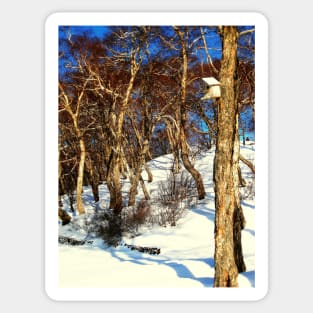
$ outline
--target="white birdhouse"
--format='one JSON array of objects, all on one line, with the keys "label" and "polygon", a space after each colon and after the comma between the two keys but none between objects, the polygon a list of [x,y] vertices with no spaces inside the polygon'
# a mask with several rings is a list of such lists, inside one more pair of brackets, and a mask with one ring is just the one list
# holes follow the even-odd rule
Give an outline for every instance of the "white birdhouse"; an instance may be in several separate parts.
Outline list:
[{"label": "white birdhouse", "polygon": [[220,82],[213,77],[205,77],[207,78],[202,78],[204,82],[205,82],[207,86],[206,85],[205,95],[200,99],[203,100],[212,99],[221,97],[221,86]]}]

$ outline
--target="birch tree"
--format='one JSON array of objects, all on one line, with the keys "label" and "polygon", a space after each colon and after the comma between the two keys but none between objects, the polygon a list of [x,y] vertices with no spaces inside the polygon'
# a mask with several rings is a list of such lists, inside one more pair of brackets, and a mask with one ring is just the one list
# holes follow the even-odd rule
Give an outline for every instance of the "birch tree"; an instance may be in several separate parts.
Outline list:
[{"label": "birch tree", "polygon": [[216,213],[215,218],[215,266],[214,287],[238,287],[238,271],[244,270],[244,265],[242,255],[240,233],[245,224],[240,204],[239,193],[238,165],[239,157],[238,116],[239,113],[237,100],[238,88],[236,77],[237,69],[237,45],[238,35],[237,28],[233,26],[224,26],[220,28],[220,34],[222,42],[222,57],[220,74],[219,76],[221,84],[221,97],[218,102],[217,133],[216,152],[214,162],[215,206]]},{"label": "birch tree", "polygon": [[186,95],[187,89],[187,80],[188,60],[186,42],[185,34],[179,27],[175,26],[174,28],[179,38],[181,48],[182,64],[181,85],[180,96],[181,94],[180,102],[178,110],[179,122],[179,135],[181,152],[181,156],[185,169],[191,174],[194,179],[196,183],[198,194],[199,201],[205,197],[205,191],[201,175],[195,168],[191,162],[189,158],[189,151],[186,137],[187,125]]},{"label": "birch tree", "polygon": [[77,95],[72,96],[66,92],[61,83],[59,83],[59,91],[60,111],[65,110],[71,118],[73,124],[73,128],[78,139],[80,152],[79,159],[78,172],[76,186],[76,209],[79,214],[84,214],[85,210],[82,198],[83,188],[84,169],[85,165],[86,155],[86,147],[83,135],[86,129],[82,130],[79,124],[79,115],[82,109],[88,79],[86,79],[81,85],[75,86],[75,90],[77,93]]}]

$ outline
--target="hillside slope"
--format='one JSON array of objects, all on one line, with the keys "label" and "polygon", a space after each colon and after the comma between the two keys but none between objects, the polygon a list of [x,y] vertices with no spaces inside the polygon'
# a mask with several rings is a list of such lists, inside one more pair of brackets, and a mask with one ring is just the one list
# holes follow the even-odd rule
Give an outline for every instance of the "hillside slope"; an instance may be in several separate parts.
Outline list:
[{"label": "hillside slope", "polygon": [[[213,168],[214,150],[211,150],[196,158],[195,165],[202,175],[206,190],[206,199],[199,201],[194,201],[184,210],[181,218],[177,221],[176,226],[145,225],[138,228],[136,235],[124,233],[121,244],[116,247],[107,247],[101,239],[93,238],[92,243],[79,246],[59,245],[59,287],[173,287],[178,288],[183,287],[194,288],[212,287],[214,275],[214,213]],[[247,187],[240,189],[243,196],[242,205],[247,223],[242,233],[243,248],[247,271],[239,275],[239,287],[255,287],[255,271],[254,190],[253,175],[247,167],[241,163],[242,173],[247,183]],[[172,155],[165,155],[150,161],[149,165],[153,174],[153,182],[146,185],[153,199],[157,199],[159,188],[159,183],[168,179],[168,174],[172,164]],[[73,217],[74,223],[59,227],[59,235],[80,239],[85,239],[88,233],[76,226],[86,222],[87,218],[93,214],[94,209],[90,187],[84,187],[84,201],[88,214],[84,217]],[[125,245],[155,247],[160,249],[161,253],[156,256],[131,249]],[[108,192],[105,185],[100,185],[100,209],[107,207],[108,203]],[[254,144],[241,147],[241,154],[250,160],[254,161]],[[63,197],[63,204],[65,209],[69,209],[68,197]],[[125,195],[129,187],[129,182],[123,181],[123,188]],[[153,211],[158,210],[158,203],[153,200]],[[143,196],[140,191],[137,196],[139,200]],[[188,204],[182,202],[183,206]],[[144,179],[148,178],[143,174]]]}]

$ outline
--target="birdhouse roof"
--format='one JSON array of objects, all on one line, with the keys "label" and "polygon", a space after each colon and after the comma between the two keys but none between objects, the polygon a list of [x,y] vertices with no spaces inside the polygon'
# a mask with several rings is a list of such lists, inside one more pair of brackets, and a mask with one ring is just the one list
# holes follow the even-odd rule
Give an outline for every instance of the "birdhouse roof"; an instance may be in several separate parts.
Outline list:
[{"label": "birdhouse roof", "polygon": [[213,77],[206,77],[201,79],[206,82],[205,83],[210,86],[219,85],[220,85],[220,82],[216,79]]}]

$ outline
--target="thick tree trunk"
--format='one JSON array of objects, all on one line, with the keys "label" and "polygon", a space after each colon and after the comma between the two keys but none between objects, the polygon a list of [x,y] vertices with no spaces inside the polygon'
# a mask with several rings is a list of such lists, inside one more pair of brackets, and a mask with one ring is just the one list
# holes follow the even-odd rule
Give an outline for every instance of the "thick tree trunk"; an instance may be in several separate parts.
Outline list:
[{"label": "thick tree trunk", "polygon": [[237,224],[239,213],[237,199],[237,189],[238,171],[236,167],[236,175],[234,176],[235,163],[237,157],[233,155],[236,149],[236,143],[238,124],[238,105],[236,101],[236,91],[235,80],[237,60],[237,31],[235,26],[224,26],[221,31],[223,47],[223,55],[221,64],[220,79],[222,91],[221,97],[218,103],[218,127],[216,149],[214,164],[215,206],[215,266],[214,287],[238,287],[237,276],[238,278],[238,270],[234,253],[235,251],[235,243],[234,233],[237,234],[237,227],[234,231],[234,223]]}]

